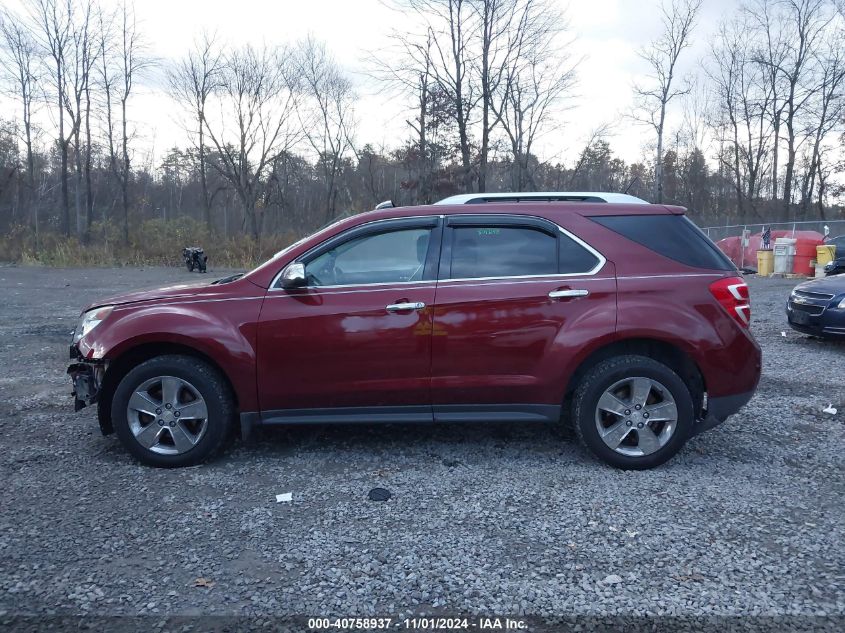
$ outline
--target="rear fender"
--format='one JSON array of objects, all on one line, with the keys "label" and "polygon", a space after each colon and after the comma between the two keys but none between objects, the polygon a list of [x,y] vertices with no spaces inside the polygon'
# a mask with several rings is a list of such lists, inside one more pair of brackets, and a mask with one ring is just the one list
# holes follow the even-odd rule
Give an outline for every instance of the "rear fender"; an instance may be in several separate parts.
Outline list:
[{"label": "rear fender", "polygon": [[712,298],[674,297],[665,292],[659,303],[647,293],[641,296],[619,294],[618,339],[652,339],[669,344],[683,351],[699,368],[710,396],[720,396],[753,391],[759,379],[761,364],[760,350],[753,338],[720,307]]}]

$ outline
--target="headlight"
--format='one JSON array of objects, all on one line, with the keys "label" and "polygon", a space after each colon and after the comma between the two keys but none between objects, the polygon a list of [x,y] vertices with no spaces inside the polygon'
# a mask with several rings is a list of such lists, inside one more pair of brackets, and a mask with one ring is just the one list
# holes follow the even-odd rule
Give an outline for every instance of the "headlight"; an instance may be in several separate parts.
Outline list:
[{"label": "headlight", "polygon": [[73,343],[77,343],[80,339],[91,331],[110,315],[114,306],[104,306],[102,307],[93,309],[85,312],[81,317],[74,332]]},{"label": "headlight", "polygon": [[845,298],[844,298],[839,302],[840,303],[836,306],[840,309],[845,309]]}]

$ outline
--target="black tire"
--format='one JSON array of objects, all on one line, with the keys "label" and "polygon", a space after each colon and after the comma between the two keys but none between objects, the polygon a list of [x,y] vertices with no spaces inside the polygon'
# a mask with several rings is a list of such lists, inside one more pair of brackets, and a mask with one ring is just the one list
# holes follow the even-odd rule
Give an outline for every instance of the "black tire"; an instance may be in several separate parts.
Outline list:
[{"label": "black tire", "polygon": [[[169,468],[195,465],[218,455],[226,446],[233,436],[236,414],[233,397],[228,383],[216,368],[197,358],[180,355],[163,355],[145,361],[127,373],[116,388],[112,401],[111,413],[114,430],[125,447],[136,459],[149,466]],[[173,376],[189,382],[199,393],[205,402],[207,410],[207,421],[204,433],[192,448],[184,453],[168,455],[155,452],[141,445],[132,432],[127,411],[130,398],[137,388],[145,382],[159,376]]]},{"label": "black tire", "polygon": [[189,260],[190,261],[186,261],[186,267],[188,271],[189,272],[193,272],[194,266],[193,262]]},{"label": "black tire", "polygon": [[[653,468],[666,462],[682,448],[691,434],[694,426],[694,405],[690,390],[684,382],[672,369],[660,362],[648,357],[633,355],[626,355],[602,361],[584,375],[575,390],[572,401],[572,414],[576,434],[592,453],[608,464],[617,468],[629,470],[641,470]],[[596,425],[596,413],[599,400],[604,392],[618,381],[640,376],[659,381],[670,393],[676,404],[678,417],[676,428],[666,444],[654,452],[646,455],[636,456],[624,455],[612,449],[602,440]]]}]

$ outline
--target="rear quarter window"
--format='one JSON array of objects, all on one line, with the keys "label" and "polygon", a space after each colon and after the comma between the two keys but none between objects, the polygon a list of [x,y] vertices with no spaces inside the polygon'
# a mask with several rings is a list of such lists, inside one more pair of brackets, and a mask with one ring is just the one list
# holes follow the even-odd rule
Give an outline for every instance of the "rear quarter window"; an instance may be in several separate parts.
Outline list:
[{"label": "rear quarter window", "polygon": [[591,220],[663,256],[691,267],[715,270],[735,271],[736,267],[698,227],[683,215],[627,215],[623,216],[593,216]]}]

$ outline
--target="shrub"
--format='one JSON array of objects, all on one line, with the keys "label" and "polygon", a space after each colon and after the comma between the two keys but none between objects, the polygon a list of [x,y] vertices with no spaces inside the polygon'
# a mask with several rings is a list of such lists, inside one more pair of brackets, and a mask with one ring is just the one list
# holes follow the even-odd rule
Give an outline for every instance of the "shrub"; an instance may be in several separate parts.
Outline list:
[{"label": "shrub", "polygon": [[150,219],[131,229],[129,245],[122,244],[122,228],[114,223],[94,223],[87,237],[83,240],[52,232],[40,234],[37,239],[30,227],[16,226],[0,238],[0,260],[24,264],[62,267],[137,266],[152,265],[183,266],[182,248],[186,246],[203,246],[211,265],[220,268],[248,269],[267,259],[296,238],[293,234],[265,236],[259,242],[243,234],[225,238],[210,235],[204,224],[193,219],[184,217],[173,220]]}]

